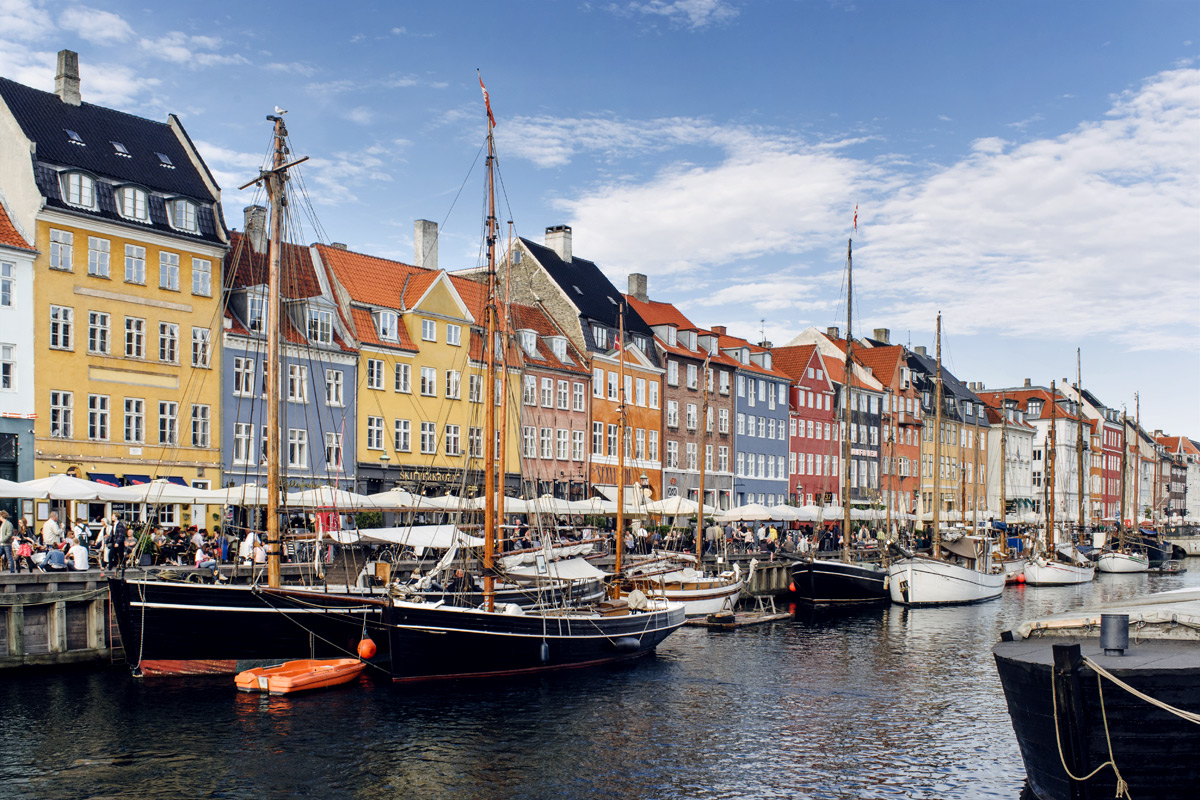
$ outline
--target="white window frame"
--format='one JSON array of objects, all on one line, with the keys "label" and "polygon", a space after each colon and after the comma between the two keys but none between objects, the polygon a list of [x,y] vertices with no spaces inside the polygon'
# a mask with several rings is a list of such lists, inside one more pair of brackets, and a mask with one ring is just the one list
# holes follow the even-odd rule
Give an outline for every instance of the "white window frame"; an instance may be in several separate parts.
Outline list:
[{"label": "white window frame", "polygon": [[146,285],[146,248],[142,246],[125,244],[125,282],[141,285]]},{"label": "white window frame", "polygon": [[180,279],[180,261],[179,254],[168,251],[160,251],[159,278],[159,288],[171,291],[179,291]]},{"label": "white window frame", "polygon": [[111,240],[102,237],[88,236],[88,276],[110,278],[111,246]]}]

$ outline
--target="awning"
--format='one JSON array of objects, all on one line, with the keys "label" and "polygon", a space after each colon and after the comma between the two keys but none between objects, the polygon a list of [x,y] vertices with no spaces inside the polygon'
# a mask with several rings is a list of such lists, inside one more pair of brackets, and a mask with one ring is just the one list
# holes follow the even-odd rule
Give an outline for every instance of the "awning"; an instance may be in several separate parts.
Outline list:
[{"label": "awning", "polygon": [[135,485],[148,484],[151,480],[148,475],[142,475],[128,474],[128,473],[123,476],[125,481],[125,485],[130,486]]},{"label": "awning", "polygon": [[185,479],[177,476],[168,476],[164,479],[171,483],[185,487],[191,488]]},{"label": "awning", "polygon": [[89,480],[106,485],[116,487],[122,485],[115,474],[93,472],[88,474]]}]

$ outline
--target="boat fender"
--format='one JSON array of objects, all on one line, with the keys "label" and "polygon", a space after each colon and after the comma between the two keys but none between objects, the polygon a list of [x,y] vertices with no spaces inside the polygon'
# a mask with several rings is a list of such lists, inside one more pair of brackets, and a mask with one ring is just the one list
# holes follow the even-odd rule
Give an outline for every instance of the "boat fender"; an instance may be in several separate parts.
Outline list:
[{"label": "boat fender", "polygon": [[515,603],[503,604],[502,612],[506,615],[517,616],[524,615],[524,611],[521,606]]},{"label": "boat fender", "polygon": [[620,637],[611,641],[612,646],[618,651],[624,653],[628,653],[635,652],[639,646],[639,640],[633,637]]},{"label": "boat fender", "polygon": [[360,658],[364,660],[368,660],[375,656],[377,652],[377,646],[370,637],[365,637],[358,643],[357,652]]},{"label": "boat fender", "polygon": [[546,664],[550,661],[550,650],[548,642],[543,641],[540,646],[540,650],[539,654],[541,663]]},{"label": "boat fender", "polygon": [[1026,576],[1022,573],[1016,576],[1016,581],[1018,584],[1022,584],[1026,583]]},{"label": "boat fender", "polygon": [[890,575],[885,574],[883,577],[883,591],[889,591],[890,583]]}]

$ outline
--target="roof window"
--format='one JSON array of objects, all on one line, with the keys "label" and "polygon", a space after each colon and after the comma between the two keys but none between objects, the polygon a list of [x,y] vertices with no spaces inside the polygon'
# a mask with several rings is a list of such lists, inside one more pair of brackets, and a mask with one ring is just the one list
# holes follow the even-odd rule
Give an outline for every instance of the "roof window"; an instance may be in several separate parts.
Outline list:
[{"label": "roof window", "polygon": [[71,129],[64,129],[69,139],[70,143],[80,146],[86,146],[79,134],[75,131]]},{"label": "roof window", "polygon": [[159,152],[155,154],[157,155],[163,167],[173,169],[176,167],[171,160],[170,157],[163,153]]},{"label": "roof window", "polygon": [[83,208],[94,209],[95,205],[95,182],[91,176],[80,172],[68,172],[60,175],[61,188],[66,202]]},{"label": "roof window", "polygon": [[114,148],[115,154],[122,157],[131,158],[131,155],[125,146],[121,142],[115,141],[110,142]]},{"label": "roof window", "polygon": [[116,193],[118,210],[122,217],[145,222],[149,219],[148,213],[147,192],[141,188],[130,186],[126,186],[118,189]]}]

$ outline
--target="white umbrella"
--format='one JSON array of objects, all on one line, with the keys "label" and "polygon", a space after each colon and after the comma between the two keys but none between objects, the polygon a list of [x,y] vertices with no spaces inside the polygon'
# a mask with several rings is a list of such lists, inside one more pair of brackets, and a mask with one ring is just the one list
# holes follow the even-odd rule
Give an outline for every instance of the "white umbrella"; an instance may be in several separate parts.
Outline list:
[{"label": "white umbrella", "polygon": [[287,504],[292,507],[330,509],[353,509],[376,508],[375,504],[368,496],[346,491],[327,485],[317,487],[287,494]]},{"label": "white umbrella", "polygon": [[21,498],[27,496],[17,482],[0,479],[0,498],[8,499],[11,498]]},{"label": "white umbrella", "polygon": [[209,491],[181,485],[164,479],[157,479],[148,483],[122,487],[111,487],[107,499],[115,502],[138,503],[146,503],[154,505],[166,505],[204,503]]},{"label": "white umbrella", "polygon": [[575,513],[593,515],[614,516],[617,512],[617,504],[613,501],[597,497],[593,497],[588,499],[579,501],[574,501],[575,505]]},{"label": "white umbrella", "polygon": [[804,505],[796,509],[797,515],[797,520],[808,522],[815,522],[821,519],[821,508],[815,505]]},{"label": "white umbrella", "polygon": [[31,480],[19,483],[23,498],[81,501],[107,500],[114,499],[120,502],[120,496],[111,497],[112,493],[119,490],[115,487],[62,474],[44,478]]},{"label": "white umbrella", "polygon": [[373,507],[379,509],[405,509],[413,507],[417,499],[411,492],[399,487],[393,487],[392,489],[366,496],[370,502],[374,504]]},{"label": "white umbrella", "polygon": [[645,503],[644,509],[647,513],[655,515],[666,515],[675,516],[696,514],[699,506],[697,502],[679,495]]},{"label": "white umbrella", "polygon": [[269,492],[264,488],[252,483],[208,491],[200,502],[215,504],[241,506],[266,506]]},{"label": "white umbrella", "polygon": [[771,510],[761,504],[753,503],[726,510],[721,515],[722,521],[764,521],[772,519]]},{"label": "white umbrella", "polygon": [[783,504],[773,506],[769,509],[773,515],[772,519],[783,521],[800,521],[801,517],[800,508]]}]

